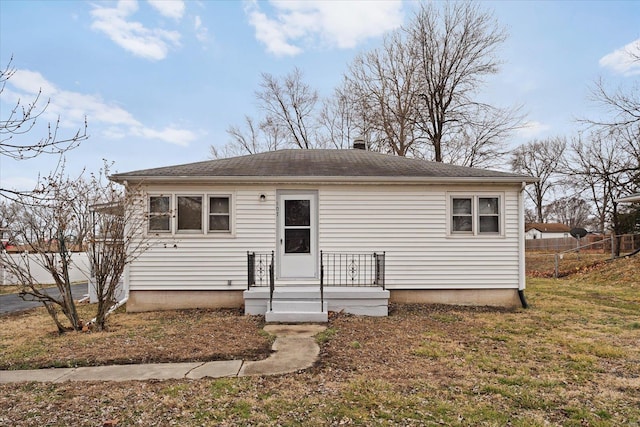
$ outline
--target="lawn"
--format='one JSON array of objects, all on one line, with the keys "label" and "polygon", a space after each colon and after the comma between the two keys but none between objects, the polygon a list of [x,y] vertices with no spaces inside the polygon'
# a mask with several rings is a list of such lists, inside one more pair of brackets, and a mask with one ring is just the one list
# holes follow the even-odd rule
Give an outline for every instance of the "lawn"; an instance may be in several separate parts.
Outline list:
[{"label": "lawn", "polygon": [[[95,426],[117,418],[117,425],[387,425],[640,426],[640,256],[578,269],[578,273],[561,279],[533,278],[528,281],[527,296],[531,308],[514,310],[428,305],[394,305],[388,318],[332,315],[328,330],[317,338],[321,345],[320,361],[310,370],[281,376],[112,383],[12,384],[0,386],[0,425]],[[115,313],[108,332],[58,336],[40,309],[21,315],[1,318],[0,343],[0,365],[4,368],[59,366],[150,361],[258,358],[265,357],[271,338],[262,331],[262,317],[246,317],[235,311],[185,311],[133,314]]]}]

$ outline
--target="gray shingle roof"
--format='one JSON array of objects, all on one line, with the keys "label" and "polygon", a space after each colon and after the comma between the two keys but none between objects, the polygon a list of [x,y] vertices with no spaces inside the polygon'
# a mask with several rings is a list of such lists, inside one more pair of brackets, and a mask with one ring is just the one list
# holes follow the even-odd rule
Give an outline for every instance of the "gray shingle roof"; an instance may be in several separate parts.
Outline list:
[{"label": "gray shingle roof", "polygon": [[421,179],[437,178],[468,179],[475,178],[479,181],[486,179],[497,179],[501,181],[530,182],[536,180],[529,177],[510,173],[458,166],[361,150],[312,150],[288,149],[224,159],[219,159],[187,164],[148,169],[116,174],[111,177],[114,181],[141,180],[147,181],[196,178],[201,179],[209,178],[214,181],[221,178],[261,178],[265,180],[272,178],[311,178],[342,178],[346,181],[350,178],[374,178]]}]

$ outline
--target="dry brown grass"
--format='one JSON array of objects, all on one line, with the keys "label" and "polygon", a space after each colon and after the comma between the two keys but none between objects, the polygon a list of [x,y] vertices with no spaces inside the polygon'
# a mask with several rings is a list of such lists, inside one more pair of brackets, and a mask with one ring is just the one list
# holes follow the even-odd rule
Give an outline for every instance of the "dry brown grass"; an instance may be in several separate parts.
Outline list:
[{"label": "dry brown grass", "polygon": [[[530,280],[527,296],[532,308],[512,311],[484,308],[420,305],[392,306],[390,316],[382,319],[332,314],[327,331],[318,337],[322,347],[319,363],[305,372],[269,377],[110,383],[14,384],[0,385],[0,425],[37,426],[94,426],[110,419],[119,419],[118,425],[424,425],[603,426],[640,425],[640,257],[607,263],[561,280],[539,278]],[[127,354],[130,361],[174,360],[189,360],[194,351],[206,357],[226,358],[264,355],[270,339],[261,332],[262,319],[227,311],[180,311],[168,313],[115,314],[110,332],[57,336],[48,325],[44,332],[33,326],[47,319],[28,314],[2,319],[3,326],[16,322],[0,339],[3,365],[19,366],[19,348],[37,340],[51,351],[29,358],[31,366],[51,366],[52,361],[92,360],[103,364],[120,357],[104,353]],[[234,330],[226,335],[215,335],[215,330]]]},{"label": "dry brown grass", "polygon": [[[584,251],[580,253],[574,252],[570,252],[559,255],[558,260],[558,277],[565,277],[608,261],[612,258],[610,253],[594,252],[588,252]],[[526,269],[528,277],[554,277],[555,273],[556,254],[549,252],[527,252],[526,257]]]},{"label": "dry brown grass", "polygon": [[[117,364],[200,361],[262,358],[270,353],[271,338],[261,331],[263,317],[245,316],[238,310],[185,310],[143,313],[125,313],[122,309],[109,317],[108,330],[100,333],[71,332],[59,335],[44,309],[39,308],[3,318],[3,325],[0,332],[0,369],[24,369],[54,367],[69,367]],[[80,304],[79,309],[82,318],[88,319],[94,312],[88,304]]]}]

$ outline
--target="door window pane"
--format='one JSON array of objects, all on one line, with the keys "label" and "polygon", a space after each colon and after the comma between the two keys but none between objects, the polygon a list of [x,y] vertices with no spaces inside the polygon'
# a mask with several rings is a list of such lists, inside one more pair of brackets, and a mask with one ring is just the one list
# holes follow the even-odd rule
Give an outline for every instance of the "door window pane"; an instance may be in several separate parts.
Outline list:
[{"label": "door window pane", "polygon": [[178,196],[177,199],[178,204],[177,208],[178,222],[178,231],[202,231],[202,196]]},{"label": "door window pane", "polygon": [[230,197],[209,197],[209,220],[208,231],[230,231]]},{"label": "door window pane", "polygon": [[163,231],[167,232],[170,231],[170,196],[149,196],[149,222],[148,227],[149,231]]},{"label": "door window pane", "polygon": [[306,228],[307,229],[285,229],[285,253],[311,253],[311,248],[310,229]]},{"label": "door window pane", "polygon": [[310,226],[310,200],[285,200],[285,226]]}]

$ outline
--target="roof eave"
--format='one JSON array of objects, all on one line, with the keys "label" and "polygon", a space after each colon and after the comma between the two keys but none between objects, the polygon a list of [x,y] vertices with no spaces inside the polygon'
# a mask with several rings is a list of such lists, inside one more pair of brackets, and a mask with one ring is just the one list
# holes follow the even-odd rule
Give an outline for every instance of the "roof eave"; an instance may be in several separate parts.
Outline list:
[{"label": "roof eave", "polygon": [[538,181],[538,178],[530,177],[413,177],[394,176],[390,177],[380,176],[169,176],[113,175],[108,178],[117,183],[195,183],[213,182],[227,184],[232,183],[250,184],[255,183],[263,184],[306,183],[335,183],[343,183],[400,184],[406,183],[415,184],[426,183],[430,184],[473,183],[516,184],[530,184]]},{"label": "roof eave", "polygon": [[615,201],[618,203],[629,203],[640,202],[640,194],[636,194],[632,195],[616,199]]}]

